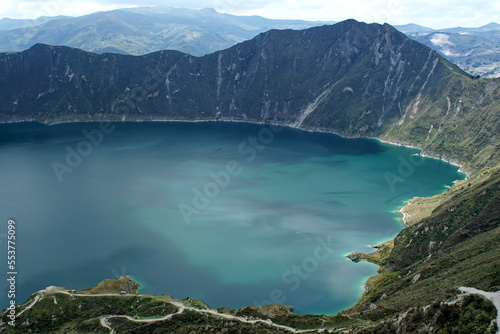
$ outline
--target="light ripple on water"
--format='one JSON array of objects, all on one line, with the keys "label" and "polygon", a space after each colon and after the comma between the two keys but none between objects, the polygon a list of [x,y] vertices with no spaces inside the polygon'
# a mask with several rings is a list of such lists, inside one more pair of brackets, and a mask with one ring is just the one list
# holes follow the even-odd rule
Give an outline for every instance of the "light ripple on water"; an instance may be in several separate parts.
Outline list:
[{"label": "light ripple on water", "polygon": [[[348,140],[334,135],[309,133],[286,128],[249,163],[238,151],[238,146],[250,136],[257,136],[262,125],[201,123],[120,123],[88,157],[59,183],[51,167],[53,161],[64,161],[67,145],[75,147],[83,139],[82,130],[95,128],[92,123],[50,126],[27,124],[0,125],[0,194],[6,219],[13,217],[19,222],[18,237],[19,268],[19,303],[33,292],[50,285],[61,285],[76,289],[92,286],[100,280],[120,274],[130,274],[146,284],[143,292],[203,299],[214,307],[227,306],[237,308],[245,305],[279,301],[294,306],[299,313],[335,313],[353,304],[360,296],[365,278],[376,273],[376,266],[364,263],[354,264],[344,257],[348,252],[373,250],[367,246],[393,237],[402,226],[394,210],[410,197],[434,195],[461,176],[456,167],[434,159],[427,159],[391,191],[386,178],[387,171],[397,176],[401,157],[406,158],[415,153],[414,149],[382,144],[372,140]],[[186,224],[178,208],[181,203],[192,205],[195,188],[201,189],[212,180],[209,173],[224,170],[229,159],[239,161],[242,173],[232,177],[230,183]]]}]

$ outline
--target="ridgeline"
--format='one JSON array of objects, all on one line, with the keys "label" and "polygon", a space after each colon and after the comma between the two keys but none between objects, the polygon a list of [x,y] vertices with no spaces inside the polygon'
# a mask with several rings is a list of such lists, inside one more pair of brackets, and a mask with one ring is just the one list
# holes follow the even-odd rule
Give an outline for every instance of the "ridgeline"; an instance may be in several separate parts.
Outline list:
[{"label": "ridgeline", "polygon": [[222,309],[212,310],[203,302],[188,300],[179,301],[167,296],[140,295],[128,290],[99,292],[99,288],[77,293],[60,288],[49,288],[36,293],[24,304],[16,308],[17,327],[8,326],[8,309],[2,313],[1,329],[7,333],[102,333],[208,333],[222,331],[229,333],[284,333],[288,332],[381,333],[496,333],[496,309],[491,302],[477,295],[460,295],[458,288],[468,286],[491,292],[500,290],[500,269],[498,257],[500,241],[499,152],[500,79],[475,79],[428,48],[412,40],[388,25],[366,24],[349,20],[337,24],[298,31],[270,31],[228,49],[201,57],[195,57],[175,51],[163,51],[137,57],[114,54],[99,55],[71,48],[37,45],[23,52],[0,54],[0,122],[36,121],[49,124],[62,122],[95,121],[213,120],[270,123],[310,130],[332,132],[351,137],[373,137],[422,149],[423,153],[461,164],[471,176],[441,194],[429,199],[414,199],[404,211],[409,225],[394,240],[383,245],[373,254],[356,253],[352,259],[370,261],[380,265],[379,274],[368,281],[366,293],[355,306],[334,316],[296,315],[286,306],[247,307],[239,310]]}]

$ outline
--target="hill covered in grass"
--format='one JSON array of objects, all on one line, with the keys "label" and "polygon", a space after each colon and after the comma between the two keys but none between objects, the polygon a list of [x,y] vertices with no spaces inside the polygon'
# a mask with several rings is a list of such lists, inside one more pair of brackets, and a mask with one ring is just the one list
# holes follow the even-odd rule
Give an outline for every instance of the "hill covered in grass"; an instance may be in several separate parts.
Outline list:
[{"label": "hill covered in grass", "polygon": [[138,57],[109,54],[99,55],[65,47],[37,45],[27,51],[0,55],[0,118],[2,122],[25,121],[41,122],[179,120],[241,121],[278,124],[310,130],[334,132],[351,137],[374,137],[421,148],[427,154],[461,163],[470,174],[469,179],[430,199],[414,199],[403,211],[409,225],[393,241],[382,245],[375,254],[356,254],[355,259],[369,260],[380,265],[380,273],[369,280],[366,293],[354,307],[332,316],[297,315],[287,306],[248,307],[238,310],[223,309],[213,310],[203,302],[188,300],[179,301],[165,296],[138,295],[116,283],[108,282],[88,291],[74,292],[61,288],[49,288],[37,293],[16,309],[18,327],[7,326],[8,310],[2,313],[2,328],[9,333],[120,332],[139,333],[206,333],[222,331],[229,333],[273,333],[296,332],[390,333],[399,330],[403,333],[493,333],[497,330],[496,311],[491,302],[479,296],[460,296],[459,287],[469,286],[491,292],[500,290],[499,239],[499,149],[500,81],[496,79],[474,79],[430,49],[412,40],[388,25],[366,24],[349,20],[338,24],[299,31],[270,31],[229,49],[201,57],[195,57],[175,51],[164,51]]},{"label": "hill covered in grass", "polygon": [[37,45],[23,52],[0,54],[0,122],[33,121],[48,123],[83,121],[206,120],[266,122],[311,130],[333,132],[352,137],[375,137],[422,148],[424,153],[463,163],[469,170],[495,166],[498,162],[498,144],[500,79],[474,79],[430,49],[410,39],[389,25],[367,24],[349,20],[330,26],[316,27],[301,31],[287,30],[282,31],[272,30],[226,50],[200,57],[195,57],[175,51],[164,51],[137,57],[109,54],[99,55],[65,47]]}]

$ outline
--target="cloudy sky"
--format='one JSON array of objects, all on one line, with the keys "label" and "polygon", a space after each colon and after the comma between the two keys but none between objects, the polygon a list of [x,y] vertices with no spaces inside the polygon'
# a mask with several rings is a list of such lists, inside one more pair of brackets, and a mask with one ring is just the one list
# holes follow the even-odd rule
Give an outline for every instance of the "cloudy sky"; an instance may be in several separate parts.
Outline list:
[{"label": "cloudy sky", "polygon": [[467,27],[477,27],[493,22],[500,23],[500,0],[494,0],[378,0],[210,0],[206,1],[196,0],[80,0],[46,0],[40,1],[0,0],[0,17],[19,18],[34,18],[42,16],[68,15],[77,16],[93,12],[128,7],[163,6],[198,9],[210,7],[222,12],[239,15],[258,15],[270,18],[339,21],[350,18],[356,19],[360,21],[398,24],[415,23],[434,28],[440,28],[460,26]]}]

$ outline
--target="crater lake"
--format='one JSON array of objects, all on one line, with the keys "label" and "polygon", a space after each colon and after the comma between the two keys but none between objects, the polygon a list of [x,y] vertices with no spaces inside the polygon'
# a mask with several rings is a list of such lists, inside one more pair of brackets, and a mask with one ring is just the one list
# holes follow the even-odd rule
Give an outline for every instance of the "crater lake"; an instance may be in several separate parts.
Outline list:
[{"label": "crater lake", "polygon": [[[397,210],[413,196],[430,196],[442,192],[456,180],[464,178],[457,167],[440,160],[421,157],[416,149],[382,143],[373,139],[347,139],[334,134],[318,133],[267,125],[221,122],[146,122],[142,123],[74,123],[49,126],[35,123],[0,124],[0,197],[2,208],[0,243],[6,248],[8,219],[16,221],[17,280],[16,303],[22,304],[31,293],[52,285],[76,289],[89,288],[104,279],[128,274],[142,285],[141,293],[168,294],[176,298],[201,299],[214,308],[278,303],[293,306],[297,313],[334,314],[354,304],[361,297],[366,279],[376,273],[377,266],[367,263],[355,263],[344,257],[353,251],[372,252],[371,246],[391,239],[404,227]],[[5,255],[0,279],[5,283],[7,259]],[[2,284],[2,295],[7,296],[7,288]]]}]

